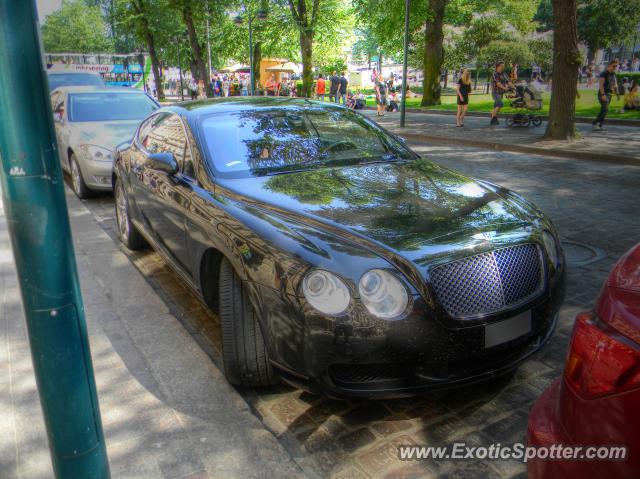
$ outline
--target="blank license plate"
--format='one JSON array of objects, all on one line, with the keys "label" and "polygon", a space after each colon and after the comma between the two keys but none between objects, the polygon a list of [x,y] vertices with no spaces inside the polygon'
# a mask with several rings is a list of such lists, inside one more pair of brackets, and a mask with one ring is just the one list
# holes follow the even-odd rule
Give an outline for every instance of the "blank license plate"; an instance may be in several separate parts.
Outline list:
[{"label": "blank license plate", "polygon": [[485,348],[487,348],[510,341],[526,334],[532,330],[532,326],[531,311],[529,310],[509,319],[505,320],[485,326]]}]

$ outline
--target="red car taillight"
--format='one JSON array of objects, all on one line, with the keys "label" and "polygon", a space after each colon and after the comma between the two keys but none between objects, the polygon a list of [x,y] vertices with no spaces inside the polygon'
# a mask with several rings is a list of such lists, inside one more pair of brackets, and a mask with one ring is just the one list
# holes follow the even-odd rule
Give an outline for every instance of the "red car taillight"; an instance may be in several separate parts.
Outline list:
[{"label": "red car taillight", "polygon": [[610,330],[614,335],[616,331],[602,324],[589,313],[581,313],[576,319],[565,367],[565,379],[574,390],[581,396],[588,399],[599,396],[621,392],[640,386],[640,351],[614,338],[604,330]]}]

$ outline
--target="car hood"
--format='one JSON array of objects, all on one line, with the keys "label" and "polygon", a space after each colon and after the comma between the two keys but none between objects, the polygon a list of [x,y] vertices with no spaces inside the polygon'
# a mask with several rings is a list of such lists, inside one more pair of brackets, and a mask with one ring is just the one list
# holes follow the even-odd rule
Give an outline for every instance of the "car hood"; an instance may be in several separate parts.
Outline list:
[{"label": "car hood", "polygon": [[92,122],[86,122],[70,123],[75,142],[79,144],[89,144],[103,147],[111,150],[115,150],[116,146],[131,139],[141,121],[135,120],[133,121]]},{"label": "car hood", "polygon": [[433,253],[436,245],[453,247],[476,237],[479,242],[485,242],[503,231],[513,231],[514,225],[527,229],[541,213],[530,204],[518,197],[510,200],[508,190],[481,183],[422,159],[403,163],[383,163],[337,168],[330,168],[243,179],[225,180],[221,184],[244,198],[264,206],[292,214],[302,219],[319,221],[397,252],[414,263],[424,256],[426,247]]}]

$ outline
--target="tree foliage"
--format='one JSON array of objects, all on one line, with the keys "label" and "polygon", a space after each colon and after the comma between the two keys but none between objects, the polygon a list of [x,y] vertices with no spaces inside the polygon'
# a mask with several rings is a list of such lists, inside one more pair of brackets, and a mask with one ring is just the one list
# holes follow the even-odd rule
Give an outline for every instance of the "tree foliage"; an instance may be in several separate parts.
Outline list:
[{"label": "tree foliage", "polygon": [[578,39],[586,43],[588,47],[590,58],[599,48],[608,48],[616,44],[620,44],[633,35],[640,21],[640,0],[579,0],[577,9]]},{"label": "tree foliage", "polygon": [[533,56],[526,43],[520,41],[504,40],[496,40],[491,42],[485,47],[480,50],[478,61],[483,65],[490,66],[499,61],[504,61],[508,69],[510,64],[529,65],[533,60]]},{"label": "tree foliage", "polygon": [[46,17],[42,26],[42,34],[45,51],[52,53],[74,52],[81,53],[106,53],[114,51],[114,43],[108,35],[107,26],[104,20],[99,6],[89,6],[80,0],[65,1],[62,7]]}]

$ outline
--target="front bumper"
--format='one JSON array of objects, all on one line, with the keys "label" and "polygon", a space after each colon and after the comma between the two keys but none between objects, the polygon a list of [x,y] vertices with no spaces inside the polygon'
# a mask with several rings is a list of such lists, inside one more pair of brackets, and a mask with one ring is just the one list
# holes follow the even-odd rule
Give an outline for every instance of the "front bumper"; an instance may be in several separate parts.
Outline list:
[{"label": "front bumper", "polygon": [[[563,270],[552,282],[542,296],[516,310],[497,314],[472,322],[452,325],[450,319],[429,305],[419,296],[414,297],[413,312],[403,320],[374,322],[361,311],[351,311],[348,320],[339,323],[303,310],[292,296],[282,301],[275,291],[265,288],[260,291],[264,316],[263,330],[273,365],[284,381],[301,388],[338,397],[383,398],[410,396],[437,389],[451,388],[487,380],[512,371],[524,360],[543,346],[554,331],[558,311],[565,295],[566,277]],[[485,326],[517,316],[531,310],[531,329],[528,333],[492,347],[485,347]]]},{"label": "front bumper", "polygon": [[80,169],[85,183],[91,190],[112,191],[112,171],[113,167],[112,162],[101,162],[84,159],[80,159]]}]

